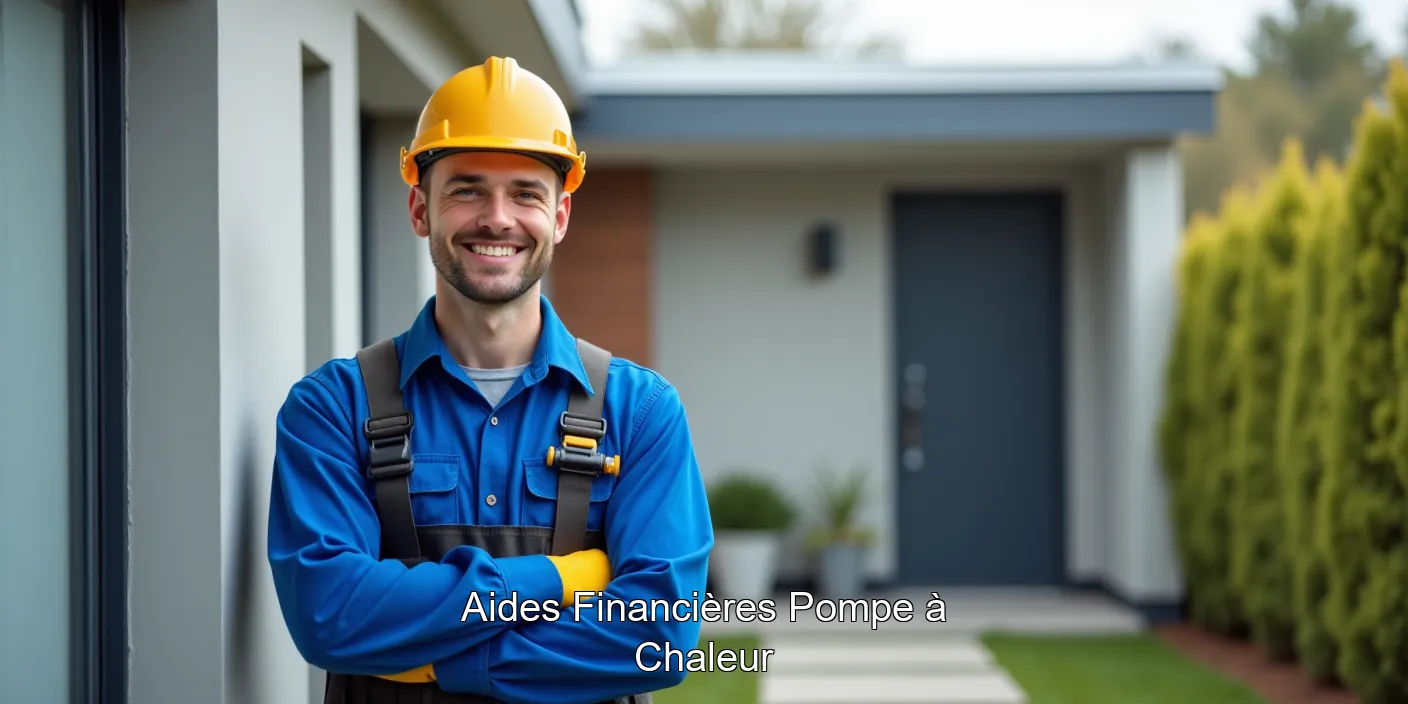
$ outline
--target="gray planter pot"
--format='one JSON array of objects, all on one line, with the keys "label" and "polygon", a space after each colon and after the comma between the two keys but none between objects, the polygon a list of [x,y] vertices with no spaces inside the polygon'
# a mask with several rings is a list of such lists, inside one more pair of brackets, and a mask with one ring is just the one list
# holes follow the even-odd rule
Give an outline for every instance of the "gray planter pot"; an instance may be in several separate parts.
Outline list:
[{"label": "gray planter pot", "polygon": [[716,576],[716,583],[722,594],[722,598],[760,600],[772,597],[775,580],[776,565],[780,551],[780,533],[771,531],[745,531],[721,530],[716,533],[715,544],[710,560],[710,567]]},{"label": "gray planter pot", "polygon": [[839,599],[858,598],[862,595],[864,587],[864,565],[865,547],[846,544],[834,544],[825,548],[820,557],[818,587],[823,598]]}]

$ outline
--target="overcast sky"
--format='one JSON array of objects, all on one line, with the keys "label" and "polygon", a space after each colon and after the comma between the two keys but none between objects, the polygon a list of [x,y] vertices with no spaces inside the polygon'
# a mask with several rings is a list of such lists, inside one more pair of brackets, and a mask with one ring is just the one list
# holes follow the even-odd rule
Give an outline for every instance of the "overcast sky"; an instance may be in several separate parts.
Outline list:
[{"label": "overcast sky", "polygon": [[[1027,64],[1045,62],[1097,62],[1119,60],[1148,49],[1158,36],[1175,35],[1193,39],[1206,55],[1241,68],[1247,65],[1246,45],[1259,11],[1285,12],[1290,0],[993,0],[862,0],[853,14],[855,30],[897,33],[906,43],[907,58],[917,63],[963,64],[968,63]],[[578,0],[584,14],[586,48],[594,61],[607,64],[617,56],[621,39],[629,33],[639,12],[649,12],[653,0]],[[1404,51],[1404,23],[1408,16],[1408,0],[1356,0],[1362,25],[1383,50],[1399,53]]]}]

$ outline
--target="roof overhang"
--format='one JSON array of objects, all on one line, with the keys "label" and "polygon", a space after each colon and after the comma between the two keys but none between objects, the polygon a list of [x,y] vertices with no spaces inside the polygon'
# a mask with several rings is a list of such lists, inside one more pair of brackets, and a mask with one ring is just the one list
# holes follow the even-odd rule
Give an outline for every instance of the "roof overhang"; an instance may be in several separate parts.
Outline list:
[{"label": "roof overhang", "polygon": [[513,57],[520,65],[543,78],[556,90],[570,110],[578,109],[584,98],[583,78],[587,60],[581,40],[581,15],[576,0],[428,0],[468,48],[476,63],[492,56]]},{"label": "roof overhang", "polygon": [[1207,133],[1215,128],[1215,101],[1224,79],[1218,67],[1199,64],[1133,64],[1089,67],[925,68],[887,62],[833,62],[772,57],[685,56],[674,58],[657,57],[593,71],[585,82],[590,99],[574,125],[579,143],[591,154],[637,153],[651,149],[707,148],[796,149],[837,145],[1012,144],[1076,142],[1099,143],[1165,141],[1187,133]]}]

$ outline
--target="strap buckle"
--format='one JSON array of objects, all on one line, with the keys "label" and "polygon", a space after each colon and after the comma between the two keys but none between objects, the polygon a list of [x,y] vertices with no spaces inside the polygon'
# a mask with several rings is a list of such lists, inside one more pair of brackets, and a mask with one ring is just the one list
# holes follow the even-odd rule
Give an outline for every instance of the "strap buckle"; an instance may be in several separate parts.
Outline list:
[{"label": "strap buckle", "polygon": [[399,415],[367,420],[364,425],[364,432],[369,442],[369,454],[367,474],[370,479],[383,479],[400,477],[411,474],[413,470],[413,462],[410,451],[410,432],[414,424],[413,415],[408,412]]},{"label": "strap buckle", "polygon": [[593,441],[599,441],[606,436],[607,424],[605,419],[589,417],[573,414],[569,411],[565,411],[560,415],[559,424],[559,432],[564,438],[573,437],[587,438]]},{"label": "strap buckle", "polygon": [[408,411],[400,414],[375,418],[368,418],[364,424],[364,435],[370,440],[381,440],[399,437],[408,437],[414,425],[414,415]]},{"label": "strap buckle", "polygon": [[371,441],[369,451],[368,476],[372,479],[384,479],[409,475],[413,470],[413,461],[410,455],[408,438],[402,437]]}]

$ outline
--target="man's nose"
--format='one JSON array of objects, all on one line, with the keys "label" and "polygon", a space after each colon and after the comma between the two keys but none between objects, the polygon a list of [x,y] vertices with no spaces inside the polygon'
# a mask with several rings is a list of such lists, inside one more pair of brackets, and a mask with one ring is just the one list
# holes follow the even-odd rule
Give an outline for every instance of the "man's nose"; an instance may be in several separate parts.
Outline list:
[{"label": "man's nose", "polygon": [[481,215],[479,224],[481,228],[487,229],[497,234],[506,230],[513,226],[514,221],[510,213],[508,197],[501,192],[494,192],[487,200],[486,206]]}]

